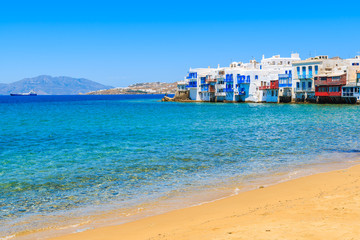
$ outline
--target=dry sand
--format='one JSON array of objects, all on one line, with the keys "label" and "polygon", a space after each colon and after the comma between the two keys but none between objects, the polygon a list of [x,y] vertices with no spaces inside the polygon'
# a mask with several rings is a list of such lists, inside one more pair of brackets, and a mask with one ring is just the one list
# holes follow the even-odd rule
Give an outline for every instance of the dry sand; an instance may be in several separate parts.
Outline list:
[{"label": "dry sand", "polygon": [[197,206],[174,211],[167,213],[116,226],[104,227],[59,237],[56,240],[79,240],[106,239],[127,240],[137,239],[146,240],[167,239],[171,240],[202,239],[309,239],[360,239],[360,164],[348,169],[322,173],[297,179],[271,186],[242,193],[236,196]]}]

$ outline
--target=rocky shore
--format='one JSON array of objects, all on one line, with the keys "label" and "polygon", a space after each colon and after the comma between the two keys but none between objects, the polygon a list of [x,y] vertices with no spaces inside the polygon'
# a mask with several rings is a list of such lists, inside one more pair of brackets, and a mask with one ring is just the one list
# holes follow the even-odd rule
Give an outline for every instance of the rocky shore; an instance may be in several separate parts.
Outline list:
[{"label": "rocky shore", "polygon": [[165,97],[160,101],[167,102],[195,102],[189,98],[189,91],[187,90],[185,91],[177,91],[175,92],[175,96],[172,98],[167,96],[163,96]]}]

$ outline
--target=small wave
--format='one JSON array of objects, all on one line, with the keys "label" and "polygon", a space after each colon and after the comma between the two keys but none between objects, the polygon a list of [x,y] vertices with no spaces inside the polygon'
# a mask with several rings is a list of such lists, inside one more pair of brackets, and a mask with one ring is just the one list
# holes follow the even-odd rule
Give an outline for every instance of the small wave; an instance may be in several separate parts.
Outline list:
[{"label": "small wave", "polygon": [[0,240],[8,240],[13,238],[17,235],[16,234],[12,234],[14,235],[11,235],[0,238]]},{"label": "small wave", "polygon": [[326,149],[324,150],[334,152],[347,153],[360,153],[360,150],[356,149]]},{"label": "small wave", "polygon": [[238,195],[240,191],[240,189],[239,188],[235,188],[233,194],[234,195]]},{"label": "small wave", "polygon": [[58,227],[57,230],[62,230],[66,229],[79,227],[79,226],[90,223],[90,221],[84,221],[86,222],[82,222],[77,224],[61,227]]},{"label": "small wave", "polygon": [[86,231],[92,229],[91,227],[89,227],[85,228],[76,230],[76,233],[78,233]]}]

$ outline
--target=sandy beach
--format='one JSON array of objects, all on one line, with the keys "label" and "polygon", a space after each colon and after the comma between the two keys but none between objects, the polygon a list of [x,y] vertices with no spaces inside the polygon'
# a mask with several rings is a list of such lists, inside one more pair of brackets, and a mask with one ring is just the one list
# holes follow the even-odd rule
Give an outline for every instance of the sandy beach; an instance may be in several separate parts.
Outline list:
[{"label": "sandy beach", "polygon": [[177,240],[192,239],[359,239],[360,233],[360,164],[347,169],[340,170],[308,176],[275,185],[241,193],[235,196],[196,206],[178,210],[128,223],[116,226],[98,228],[78,233],[57,237],[56,240],[88,239],[153,239],[173,239]]}]

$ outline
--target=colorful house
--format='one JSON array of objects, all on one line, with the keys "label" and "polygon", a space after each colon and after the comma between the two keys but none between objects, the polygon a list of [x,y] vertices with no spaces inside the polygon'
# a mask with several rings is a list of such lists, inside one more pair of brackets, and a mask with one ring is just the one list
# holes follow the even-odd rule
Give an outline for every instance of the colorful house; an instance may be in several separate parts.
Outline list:
[{"label": "colorful house", "polygon": [[263,98],[263,102],[272,103],[276,103],[278,102],[279,88],[279,80],[271,80],[269,85],[264,85],[259,88],[259,89],[262,93]]},{"label": "colorful house", "polygon": [[292,100],[292,70],[288,70],[290,71],[285,71],[285,74],[280,74],[278,75],[279,83],[279,102],[286,103],[291,102]]},{"label": "colorful house", "polygon": [[360,102],[360,71],[357,71],[356,74],[356,81],[354,82],[349,83],[345,86],[342,87],[342,97],[346,103],[353,103]]},{"label": "colorful house", "polygon": [[343,99],[341,98],[342,94],[342,87],[347,84],[345,83],[347,82],[346,73],[340,75],[339,74],[331,75],[319,75],[315,77],[314,76],[315,84],[315,95],[317,99],[316,101],[320,103],[341,103]]}]

